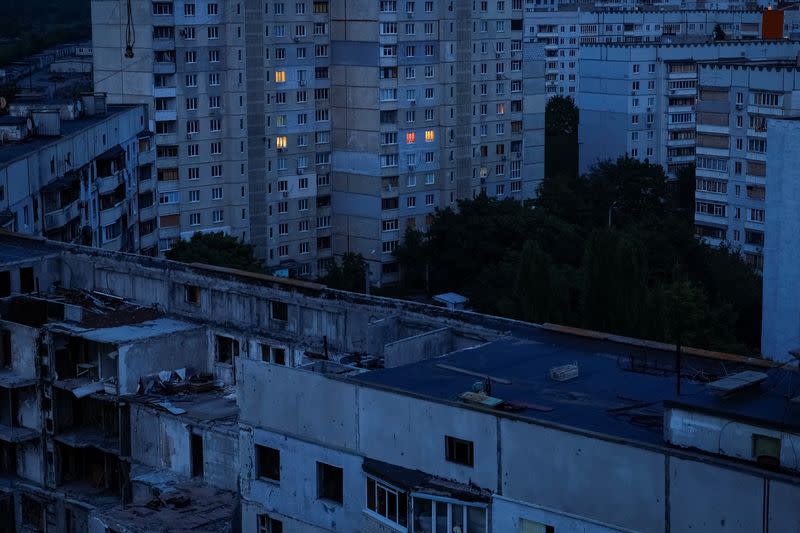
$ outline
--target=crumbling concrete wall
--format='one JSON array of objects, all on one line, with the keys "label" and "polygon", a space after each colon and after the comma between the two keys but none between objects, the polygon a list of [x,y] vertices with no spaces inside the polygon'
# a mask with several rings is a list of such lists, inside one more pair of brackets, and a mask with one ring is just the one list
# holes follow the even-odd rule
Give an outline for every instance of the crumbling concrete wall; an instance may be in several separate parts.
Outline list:
[{"label": "crumbling concrete wall", "polygon": [[0,328],[10,332],[11,350],[11,365],[15,374],[27,378],[36,378],[36,363],[37,339],[40,333],[40,329],[4,320],[0,320]]},{"label": "crumbling concrete wall", "polygon": [[[243,482],[242,492],[246,500],[259,502],[265,509],[279,509],[287,515],[303,521],[309,528],[296,531],[313,531],[318,528],[328,531],[351,533],[360,521],[365,492],[362,464],[363,460],[360,456],[303,439],[296,439],[258,429],[241,433],[240,452]],[[317,462],[341,468],[344,499],[343,505],[319,498]],[[257,478],[255,467],[255,445],[261,445],[280,450],[280,482]],[[244,524],[250,522],[245,514]]]},{"label": "crumbling concrete wall", "polygon": [[211,372],[208,339],[203,328],[198,328],[191,330],[174,332],[167,336],[160,336],[125,345],[119,347],[119,394],[131,394],[136,393],[140,377],[161,371],[185,368],[193,368],[199,371]]},{"label": "crumbling concrete wall", "polygon": [[203,429],[202,434],[203,438],[204,480],[214,486],[227,490],[238,491],[239,467],[239,435],[238,430],[234,432],[223,432],[212,429]]},{"label": "crumbling concrete wall", "polygon": [[383,350],[385,359],[384,364],[386,368],[401,366],[443,355],[453,350],[453,331],[448,328],[441,328],[386,344]]},{"label": "crumbling concrete wall", "polygon": [[131,404],[131,449],[132,459],[145,465],[157,468],[163,468],[187,477],[191,477],[190,433],[187,425],[176,418],[137,404]]},{"label": "crumbling concrete wall", "polygon": [[45,469],[43,463],[43,459],[41,447],[39,441],[30,441],[18,445],[17,459],[17,475],[22,478],[40,484],[44,484],[44,475]]}]

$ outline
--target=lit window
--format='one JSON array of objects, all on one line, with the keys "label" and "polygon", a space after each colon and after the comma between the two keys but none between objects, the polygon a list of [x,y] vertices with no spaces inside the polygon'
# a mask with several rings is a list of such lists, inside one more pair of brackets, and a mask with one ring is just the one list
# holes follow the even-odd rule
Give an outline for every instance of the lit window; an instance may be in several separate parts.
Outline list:
[{"label": "lit window", "polygon": [[287,145],[287,137],[285,136],[280,136],[276,138],[276,147],[279,149],[285,149]]},{"label": "lit window", "polygon": [[285,71],[276,71],[275,74],[275,82],[278,83],[282,83],[286,81],[286,78]]},{"label": "lit window", "polygon": [[415,141],[415,132],[407,132],[406,135],[406,144],[413,144]]},{"label": "lit window", "polygon": [[430,142],[434,141],[435,137],[435,134],[433,130],[426,130],[425,135],[425,140],[426,142]]}]

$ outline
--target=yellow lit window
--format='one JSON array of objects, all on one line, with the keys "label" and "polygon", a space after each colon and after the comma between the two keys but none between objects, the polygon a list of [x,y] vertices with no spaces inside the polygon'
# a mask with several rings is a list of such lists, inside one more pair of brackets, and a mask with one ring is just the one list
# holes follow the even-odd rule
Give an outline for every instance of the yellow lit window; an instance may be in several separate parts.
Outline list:
[{"label": "yellow lit window", "polygon": [[497,114],[504,114],[504,107],[505,109],[504,103],[498,103],[497,106]]},{"label": "yellow lit window", "polygon": [[407,132],[406,135],[406,144],[413,144],[415,141],[415,132]]},{"label": "yellow lit window", "polygon": [[278,83],[282,83],[286,81],[286,78],[285,71],[275,71],[275,82]]},{"label": "yellow lit window", "polygon": [[287,137],[285,136],[278,136],[276,139],[276,146],[278,149],[282,149],[286,148],[287,144]]},{"label": "yellow lit window", "polygon": [[430,142],[434,141],[435,137],[435,132],[432,130],[426,130],[425,135],[425,140],[426,142]]}]

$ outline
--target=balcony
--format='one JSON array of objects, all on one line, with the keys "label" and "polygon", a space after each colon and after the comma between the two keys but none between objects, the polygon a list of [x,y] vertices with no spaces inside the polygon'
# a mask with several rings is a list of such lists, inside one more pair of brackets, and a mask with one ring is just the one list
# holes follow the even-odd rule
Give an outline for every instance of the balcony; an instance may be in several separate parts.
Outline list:
[{"label": "balcony", "polygon": [[170,38],[158,38],[152,40],[152,49],[155,51],[165,51],[169,50],[174,52],[175,48],[175,43],[174,39]]},{"label": "balcony", "polygon": [[45,230],[51,230],[65,226],[69,222],[80,216],[79,200],[75,200],[62,208],[45,214],[44,216]]},{"label": "balcony", "polygon": [[750,114],[765,115],[773,117],[780,117],[784,115],[784,111],[782,107],[770,107],[751,105],[747,105],[747,112]]},{"label": "balcony", "polygon": [[105,226],[113,224],[118,221],[121,217],[123,213],[124,202],[120,202],[115,205],[107,209],[100,211],[99,216],[100,225]]},{"label": "balcony", "polygon": [[120,185],[123,183],[123,174],[124,170],[116,172],[109,176],[100,177],[98,176],[95,181],[98,193],[102,195],[110,193]]},{"label": "balcony", "polygon": [[156,74],[176,74],[176,66],[174,62],[155,62],[153,68],[153,72]]},{"label": "balcony", "polygon": [[756,129],[752,129],[748,128],[747,131],[747,136],[750,137],[765,138],[765,140],[767,136],[767,132],[766,128]]},{"label": "balcony", "polygon": [[666,146],[676,148],[681,147],[694,146],[696,142],[696,138],[690,138],[686,139],[666,139]]},{"label": "balcony", "polygon": [[155,120],[159,122],[164,121],[173,121],[177,120],[177,110],[155,110]]},{"label": "balcony", "polygon": [[697,133],[707,133],[729,135],[730,127],[731,126],[715,125],[703,123],[697,123],[696,128]]},{"label": "balcony", "polygon": [[158,213],[158,209],[157,204],[154,203],[147,207],[139,208],[139,218],[143,220],[153,219]]},{"label": "balcony", "polygon": [[691,130],[695,128],[695,124],[692,120],[692,122],[683,122],[667,123],[667,128],[669,131],[676,130]]},{"label": "balcony", "polygon": [[153,92],[153,98],[172,98],[176,97],[177,93],[176,87],[154,87]]}]

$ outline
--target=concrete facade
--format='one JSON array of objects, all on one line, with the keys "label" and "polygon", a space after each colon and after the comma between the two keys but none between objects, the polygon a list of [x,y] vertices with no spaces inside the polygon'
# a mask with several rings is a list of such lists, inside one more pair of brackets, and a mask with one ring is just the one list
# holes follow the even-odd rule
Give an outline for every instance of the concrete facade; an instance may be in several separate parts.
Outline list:
[{"label": "concrete facade", "polygon": [[800,131],[800,124],[794,120],[770,120],[767,124],[767,158],[769,162],[766,178],[769,184],[766,193],[765,214],[763,290],[762,319],[762,352],[771,359],[785,361],[791,357],[789,353],[800,346],[800,303],[796,297],[797,283],[796,261],[800,260],[800,248],[797,244],[797,237],[800,231],[800,222],[794,214],[800,200],[798,174],[800,167],[794,160]]},{"label": "concrete facade", "polygon": [[[152,193],[139,179],[142,172],[146,172],[153,156],[146,124],[146,109],[141,106],[106,106],[104,95],[89,94],[69,104],[19,105],[11,109],[12,113],[0,118],[0,136],[7,140],[0,148],[0,227],[31,235],[45,236],[50,239],[87,244],[109,250],[137,252],[147,247],[147,229],[142,223],[154,201]],[[9,128],[13,128],[19,134],[9,136]]]},{"label": "concrete facade", "polygon": [[[92,4],[94,80],[95,90],[107,93],[110,103],[147,104],[149,131],[154,133],[156,157],[149,174],[143,172],[141,181],[151,180],[158,198],[147,226],[155,226],[145,251],[152,255],[166,251],[180,238],[189,238],[196,232],[220,231],[245,240],[249,239],[247,160],[244,135],[246,131],[244,32],[244,9],[240,2],[228,1],[196,3],[192,1],[133,3],[129,19],[126,2],[122,0],[95,0]],[[125,55],[128,32],[135,38],[131,58]]]}]

